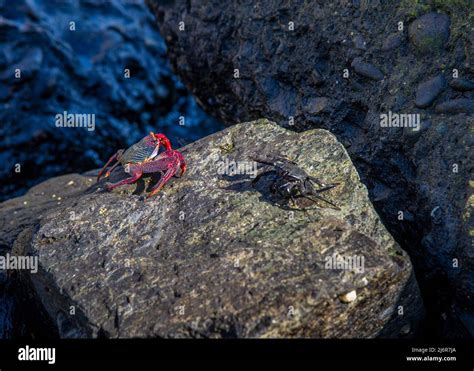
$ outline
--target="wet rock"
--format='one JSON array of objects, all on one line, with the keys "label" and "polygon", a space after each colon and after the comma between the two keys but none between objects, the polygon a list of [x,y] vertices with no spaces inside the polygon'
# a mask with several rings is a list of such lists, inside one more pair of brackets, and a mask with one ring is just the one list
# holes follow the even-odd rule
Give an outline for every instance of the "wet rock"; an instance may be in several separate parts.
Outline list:
[{"label": "wet rock", "polygon": [[416,93],[415,104],[417,107],[424,108],[429,107],[433,103],[436,98],[444,89],[446,85],[446,81],[443,75],[439,75],[427,81],[420,84],[417,89]]},{"label": "wet rock", "polygon": [[[270,117],[281,125],[288,126],[287,106],[272,104],[279,91],[269,81],[282,78],[279,72],[281,65],[291,66],[289,77],[285,79],[284,88],[293,92],[301,106],[293,113],[296,130],[303,131],[317,127],[331,130],[346,147],[372,197],[383,198],[374,204],[392,234],[411,254],[430,314],[428,327],[434,336],[442,336],[463,326],[457,315],[451,311],[452,300],[464,301],[468,290],[453,291],[455,272],[450,261],[454,253],[460,255],[471,246],[468,229],[460,216],[469,196],[470,166],[461,166],[455,175],[449,165],[462,160],[463,164],[474,163],[474,151],[470,150],[472,121],[470,115],[441,115],[433,110],[427,118],[422,111],[420,119],[432,123],[418,132],[404,128],[381,128],[380,113],[393,112],[408,114],[421,76],[431,77],[440,73],[440,65],[446,71],[463,68],[464,73],[474,72],[471,48],[471,33],[462,31],[466,26],[466,7],[453,1],[442,6],[449,7],[453,34],[457,29],[453,46],[442,53],[391,53],[391,59],[380,53],[381,47],[396,25],[412,13],[411,2],[382,2],[364,13],[357,7],[346,7],[346,16],[353,20],[351,30],[369,40],[364,56],[386,74],[380,83],[364,83],[352,75],[345,80],[343,72],[360,52],[353,48],[339,47],[342,40],[347,40],[347,17],[334,18],[334,13],[339,5],[333,2],[323,2],[317,7],[313,4],[268,2],[258,22],[247,21],[255,11],[253,2],[229,3],[212,25],[212,31],[202,15],[213,11],[221,6],[217,0],[201,2],[146,0],[156,17],[161,32],[167,40],[168,54],[176,71],[197,96],[205,109],[228,125],[252,120],[256,117]],[[274,31],[277,14],[290,14],[302,24],[313,25],[315,32],[287,33]],[[431,232],[430,212],[437,205],[445,211],[445,221],[432,236],[436,247],[428,253],[420,241]],[[222,72],[222,66],[234,66],[237,60],[249,84],[242,84],[238,95],[232,90],[231,70]],[[304,110],[304,101],[315,96],[330,97],[331,103],[321,113],[311,114]],[[417,222],[401,222],[395,217],[400,210],[412,210]],[[277,40],[284,53],[268,55],[261,51]],[[186,23],[194,32],[176,32],[176,26],[186,13]],[[317,85],[311,76],[315,68],[324,79],[324,83]],[[442,99],[454,99],[456,92],[446,89]],[[243,29],[252,31],[252,37],[244,39],[241,35]],[[464,263],[459,269],[468,275],[468,264]],[[441,318],[441,311],[448,313],[448,322]],[[363,14],[367,22],[356,21]],[[415,31],[413,40],[419,40]],[[472,99],[467,91],[465,98]]]},{"label": "wet rock", "polygon": [[[95,183],[94,173],[82,175],[74,174],[51,179],[31,189],[25,196],[1,203],[0,238],[18,252],[38,255],[40,268],[36,275],[21,272],[20,280],[31,292],[38,306],[43,307],[60,336],[65,337],[239,337],[397,337],[407,323],[418,324],[422,313],[421,301],[409,258],[387,232],[367,197],[367,193],[343,146],[326,130],[313,130],[298,134],[284,129],[266,119],[234,126],[184,147],[182,151],[188,163],[188,171],[183,177],[173,179],[156,198],[144,201],[141,196],[152,180],[107,192],[102,191],[105,182]],[[269,191],[274,175],[268,174],[253,182],[253,170],[233,175],[219,170],[226,163],[247,163],[257,147],[260,154],[284,153],[311,174],[341,185],[324,194],[327,198],[336,201],[339,211],[326,204],[300,199],[292,206]],[[336,256],[364,260],[359,266],[337,266]],[[111,176],[113,181],[126,176],[119,168]],[[404,306],[405,316],[396,315],[398,305]],[[70,305],[75,305],[76,315],[70,315]],[[17,218],[10,218],[15,209]]]},{"label": "wet rock", "polygon": [[317,69],[313,69],[311,72],[311,79],[315,86],[319,86],[323,84],[324,82],[324,78],[320,72]]},{"label": "wet rock", "polygon": [[397,48],[402,44],[403,40],[402,34],[401,36],[400,33],[394,33],[386,38],[383,43],[382,48],[383,51],[387,51],[392,50]]},{"label": "wet rock", "polygon": [[[0,271],[0,340],[5,339],[11,338],[13,331],[12,316],[13,318],[15,304],[13,295],[7,289],[8,284],[8,280],[4,271]],[[6,253],[0,250],[0,254],[4,255]]]},{"label": "wet rock", "polygon": [[305,107],[305,111],[311,114],[316,114],[321,112],[326,109],[329,103],[329,99],[325,97],[316,97],[318,98],[313,98],[308,100]]},{"label": "wet rock", "polygon": [[460,98],[458,99],[454,99],[438,104],[435,108],[436,112],[441,113],[455,114],[460,113],[474,113],[474,100],[465,98]]},{"label": "wet rock", "polygon": [[[22,81],[27,80],[33,78],[40,68],[43,60],[43,53],[41,48],[36,47],[26,50],[25,54],[20,58],[22,59],[8,68],[0,75],[0,80],[11,80],[15,77],[15,82],[19,83]],[[17,74],[22,77],[17,79],[16,75]]]},{"label": "wet rock", "polygon": [[416,48],[416,49],[422,53],[428,53],[442,50],[448,41],[450,34],[450,19],[448,15],[440,13],[431,12],[422,16],[410,24],[408,32],[410,41]]},{"label": "wet rock", "polygon": [[364,37],[360,35],[356,35],[353,39],[353,43],[355,48],[361,50],[367,50],[367,43],[364,38]]},{"label": "wet rock", "polygon": [[366,77],[373,80],[382,80],[384,77],[383,73],[377,68],[373,65],[374,64],[364,62],[359,58],[355,58],[357,59],[354,59],[351,65],[355,72],[364,77]]},{"label": "wet rock", "polygon": [[[3,165],[0,170],[0,177],[4,180],[0,186],[0,200],[22,194],[33,185],[49,177],[72,171],[81,171],[100,166],[111,148],[126,147],[151,130],[163,132],[173,139],[191,142],[216,130],[221,126],[202,112],[194,100],[174,75],[167,63],[165,46],[153,19],[145,5],[138,2],[123,2],[118,1],[98,2],[92,6],[91,2],[75,0],[64,2],[64,6],[55,6],[54,2],[18,0],[10,3],[0,2],[0,99],[2,106],[0,113],[0,161]],[[59,128],[55,126],[55,115],[66,110],[71,113],[95,114],[95,131],[83,128]],[[177,125],[180,114],[187,118],[185,126]],[[73,19],[76,23],[76,31],[70,31],[69,24]],[[45,133],[42,139],[34,136],[38,130]],[[16,164],[21,164],[21,173],[14,172]],[[130,79],[125,78],[125,69],[130,69]],[[18,68],[21,78],[15,77]]]},{"label": "wet rock", "polygon": [[411,329],[409,324],[408,324],[404,326],[403,326],[401,330],[400,329],[400,334],[404,336],[408,335],[410,333]]},{"label": "wet rock", "polygon": [[474,90],[474,81],[469,80],[460,78],[456,78],[456,79],[451,80],[449,84],[452,89],[463,92]]}]

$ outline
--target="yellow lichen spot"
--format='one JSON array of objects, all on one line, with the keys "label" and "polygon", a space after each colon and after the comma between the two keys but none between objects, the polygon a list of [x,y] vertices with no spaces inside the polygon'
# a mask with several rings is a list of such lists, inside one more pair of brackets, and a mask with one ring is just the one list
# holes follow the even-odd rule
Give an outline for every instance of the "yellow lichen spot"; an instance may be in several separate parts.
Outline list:
[{"label": "yellow lichen spot", "polygon": [[221,154],[225,155],[233,152],[235,147],[233,142],[229,142],[231,143],[224,143],[224,144],[219,146],[220,150],[221,150]]},{"label": "yellow lichen spot", "polygon": [[474,189],[474,180],[470,180],[469,183],[470,187],[473,187]]},{"label": "yellow lichen spot", "polygon": [[474,206],[474,194],[470,196],[468,200],[468,205],[470,206]]},{"label": "yellow lichen spot", "polygon": [[104,215],[106,213],[107,209],[105,207],[101,207],[99,210],[99,215]]}]

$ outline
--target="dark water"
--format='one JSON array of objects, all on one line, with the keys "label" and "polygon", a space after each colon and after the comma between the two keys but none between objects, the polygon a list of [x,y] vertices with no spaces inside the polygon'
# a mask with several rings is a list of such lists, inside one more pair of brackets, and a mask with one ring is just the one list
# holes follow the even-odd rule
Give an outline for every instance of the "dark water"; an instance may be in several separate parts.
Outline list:
[{"label": "dark water", "polygon": [[[81,172],[100,167],[118,148],[126,148],[151,131],[165,133],[176,148],[222,129],[222,125],[204,113],[197,105],[195,100],[175,76],[166,57],[166,49],[153,17],[141,0],[104,1],[0,0],[0,164],[0,201],[23,194],[32,186],[50,177],[73,172]],[[13,284],[0,271],[0,338],[22,335],[22,330],[12,328],[12,317],[16,315]],[[95,114],[95,130],[89,130],[85,127],[56,127],[55,115],[65,112],[76,114]],[[2,245],[0,240],[0,253],[6,252],[11,246]],[[125,77],[126,69],[130,70],[130,78]],[[19,70],[21,74],[19,79],[14,74]]]},{"label": "dark water", "polygon": [[[0,0],[0,161],[3,165],[0,170],[0,201],[20,195],[33,185],[47,178],[66,173],[84,171],[99,167],[118,149],[129,146],[151,131],[165,133],[176,148],[223,128],[220,123],[206,115],[197,105],[194,99],[174,75],[166,58],[166,49],[152,15],[141,0],[129,1],[73,0],[61,1],[43,0]],[[65,112],[76,114],[95,114],[95,129],[90,131],[84,127],[56,127],[55,115]],[[21,78],[15,78],[16,69],[21,70]],[[125,78],[127,68],[130,72],[130,78]],[[184,117],[184,125],[180,125],[180,117]]]}]

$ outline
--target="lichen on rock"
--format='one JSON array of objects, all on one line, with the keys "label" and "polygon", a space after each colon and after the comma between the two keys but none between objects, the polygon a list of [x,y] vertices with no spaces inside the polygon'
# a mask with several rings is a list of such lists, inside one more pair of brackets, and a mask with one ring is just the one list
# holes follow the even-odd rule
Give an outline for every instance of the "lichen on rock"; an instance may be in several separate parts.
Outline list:
[{"label": "lichen on rock", "polygon": [[[22,273],[21,282],[26,285],[61,337],[322,337],[398,337],[406,326],[416,331],[423,309],[409,258],[387,232],[369,201],[367,192],[344,148],[330,132],[317,129],[298,134],[265,120],[233,126],[182,148],[189,170],[182,178],[175,178],[154,198],[144,201],[142,196],[153,179],[107,192],[102,181],[96,184],[92,173],[82,175],[74,174],[52,179],[32,189],[25,196],[7,201],[1,205],[3,225],[0,236],[3,240],[8,232],[15,253],[32,254],[39,256],[40,270],[36,275]],[[311,175],[340,185],[325,193],[342,210],[337,210],[324,203],[313,204],[300,198],[295,206],[270,193],[271,174],[254,181],[254,167],[235,167],[246,172],[228,172],[228,165],[249,162],[257,150],[259,154],[280,154],[290,158]],[[352,257],[364,262],[359,268],[331,265],[335,260]],[[17,222],[23,219],[31,222],[27,229]],[[124,177],[123,170],[112,173],[113,178]],[[13,220],[8,217],[14,209],[18,217]],[[404,316],[398,314],[399,306],[404,308]],[[75,315],[70,314],[70,306],[75,307]]]}]

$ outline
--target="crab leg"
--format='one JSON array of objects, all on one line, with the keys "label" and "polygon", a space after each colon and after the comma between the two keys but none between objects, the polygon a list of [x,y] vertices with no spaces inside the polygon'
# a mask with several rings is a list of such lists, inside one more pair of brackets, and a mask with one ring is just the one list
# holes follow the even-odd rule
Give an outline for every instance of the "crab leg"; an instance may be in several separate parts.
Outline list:
[{"label": "crab leg", "polygon": [[310,189],[306,190],[303,188],[303,185],[300,185],[300,192],[302,196],[314,202],[317,202],[312,198],[308,196],[310,196],[314,197],[327,203],[335,208],[335,209],[340,210],[338,206],[322,197],[317,194],[318,193],[334,188],[338,183],[334,184],[331,184],[319,189],[315,190],[311,187]]},{"label": "crab leg", "polygon": [[308,176],[309,180],[323,187],[321,190],[322,191],[332,188],[338,185],[339,185],[339,183],[335,183],[327,184],[323,181],[314,177],[310,176]]},{"label": "crab leg", "polygon": [[175,174],[176,170],[173,168],[169,168],[162,176],[158,183],[153,187],[151,191],[148,195],[147,198],[151,197],[160,191],[161,189],[170,178]]},{"label": "crab leg", "polygon": [[[318,193],[326,191],[331,189],[337,186],[340,183],[332,183],[334,184],[329,184],[317,189],[311,188],[314,194],[315,191],[316,192]],[[323,183],[322,185],[324,185]]]},{"label": "crab leg", "polygon": [[134,182],[140,178],[142,176],[143,172],[142,168],[139,166],[130,165],[130,169],[131,177],[127,178],[115,183],[107,183],[107,186],[106,184],[108,190],[111,190],[115,188],[126,184],[130,184]]},{"label": "crab leg", "polygon": [[105,175],[105,177],[109,177],[113,170],[119,165],[120,165],[120,163],[118,160],[113,166],[108,169]]},{"label": "crab leg", "polygon": [[[107,168],[113,161],[118,161],[123,152],[123,149],[120,149],[112,156],[110,158],[98,174],[97,179],[98,182],[102,176],[103,173]],[[117,163],[106,173],[106,177],[108,177],[110,175],[110,171],[118,165],[118,163]]]},{"label": "crab leg", "polygon": [[[325,202],[332,206],[337,210],[341,210],[338,206],[322,197],[318,195],[312,194],[312,196]],[[307,195],[304,195],[302,196],[314,202],[316,202],[315,200]]]}]

